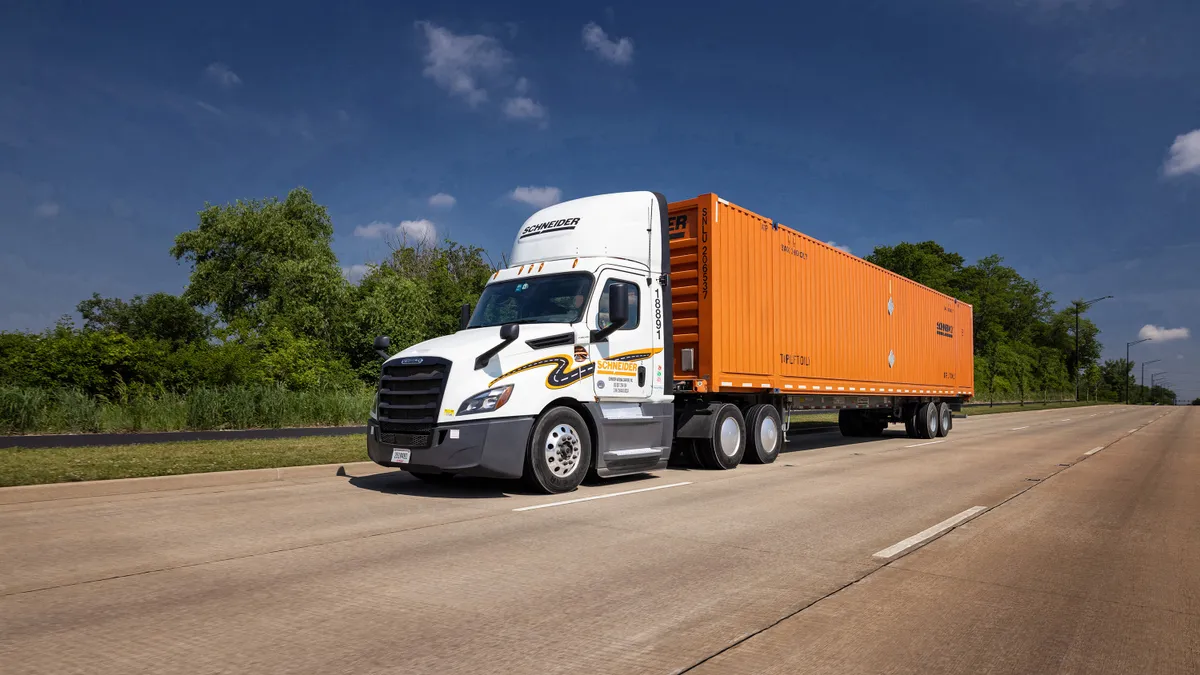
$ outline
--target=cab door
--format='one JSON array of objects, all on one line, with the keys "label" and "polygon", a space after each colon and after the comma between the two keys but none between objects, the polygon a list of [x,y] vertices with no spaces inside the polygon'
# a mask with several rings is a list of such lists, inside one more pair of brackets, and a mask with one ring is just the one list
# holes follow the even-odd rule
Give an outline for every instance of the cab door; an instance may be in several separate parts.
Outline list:
[{"label": "cab door", "polygon": [[597,331],[609,325],[608,314],[609,302],[614,284],[626,284],[629,303],[629,321],[621,328],[609,334],[605,341],[591,343],[589,350],[595,369],[592,379],[595,396],[603,400],[644,400],[649,398],[653,381],[656,349],[652,314],[646,306],[650,295],[644,275],[617,270],[607,270],[599,275],[598,290],[589,308],[588,325]]}]

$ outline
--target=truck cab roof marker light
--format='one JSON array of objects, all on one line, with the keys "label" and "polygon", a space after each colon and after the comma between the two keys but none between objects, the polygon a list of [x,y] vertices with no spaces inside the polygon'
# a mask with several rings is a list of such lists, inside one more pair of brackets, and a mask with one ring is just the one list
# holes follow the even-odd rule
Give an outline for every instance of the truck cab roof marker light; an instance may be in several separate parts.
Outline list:
[{"label": "truck cab roof marker light", "polygon": [[577,258],[575,258],[573,263],[572,265],[572,269],[573,269],[578,265],[579,259]]}]

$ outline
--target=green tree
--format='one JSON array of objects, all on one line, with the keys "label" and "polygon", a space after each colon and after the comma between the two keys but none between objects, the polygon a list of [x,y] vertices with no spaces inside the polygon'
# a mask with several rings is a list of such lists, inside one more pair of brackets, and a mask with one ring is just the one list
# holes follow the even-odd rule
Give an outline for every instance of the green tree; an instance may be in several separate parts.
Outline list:
[{"label": "green tree", "polygon": [[182,298],[165,293],[156,293],[146,297],[139,295],[127,302],[118,298],[102,298],[98,293],[79,303],[77,308],[84,322],[85,330],[123,333],[134,339],[155,339],[180,344],[207,340],[211,333],[212,319],[198,311]]},{"label": "green tree", "polygon": [[878,246],[865,259],[879,266],[946,294],[954,296],[960,291],[959,278],[963,270],[964,258],[959,254],[948,252],[939,244],[932,240],[918,243],[902,242],[894,246]]},{"label": "green tree", "polygon": [[331,247],[333,227],[325,207],[316,203],[308,189],[296,188],[281,202],[276,199],[240,201],[222,206],[208,204],[199,214],[198,228],[177,235],[171,254],[192,264],[192,273],[183,298],[196,307],[214,307],[217,318],[238,333],[258,331],[277,325],[298,336],[314,338],[328,350],[335,346],[350,327],[349,291]]}]

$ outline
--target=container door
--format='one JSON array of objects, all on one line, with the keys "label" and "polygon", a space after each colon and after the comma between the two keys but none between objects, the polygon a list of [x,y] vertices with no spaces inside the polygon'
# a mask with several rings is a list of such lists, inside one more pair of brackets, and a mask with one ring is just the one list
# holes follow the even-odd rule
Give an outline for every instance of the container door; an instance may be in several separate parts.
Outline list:
[{"label": "container door", "polygon": [[651,388],[656,374],[654,356],[661,346],[654,344],[654,322],[652,310],[645,306],[652,303],[652,291],[647,288],[645,279],[628,273],[607,271],[600,274],[598,287],[601,291],[590,305],[589,327],[599,329],[609,325],[608,314],[612,287],[619,282],[627,285],[630,318],[624,327],[609,334],[607,341],[590,344],[590,355],[595,367],[593,378],[594,393],[598,399],[617,400],[644,400],[650,397]]}]

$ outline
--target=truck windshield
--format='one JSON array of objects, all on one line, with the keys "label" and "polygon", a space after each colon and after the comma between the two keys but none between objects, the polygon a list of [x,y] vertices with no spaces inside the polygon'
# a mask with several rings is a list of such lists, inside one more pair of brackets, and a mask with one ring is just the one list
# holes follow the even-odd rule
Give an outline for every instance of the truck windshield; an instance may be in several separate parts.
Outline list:
[{"label": "truck windshield", "polygon": [[575,323],[581,319],[592,284],[592,277],[589,273],[574,272],[562,274],[528,277],[495,283],[486,286],[468,324],[469,328],[495,326],[507,323]]}]

